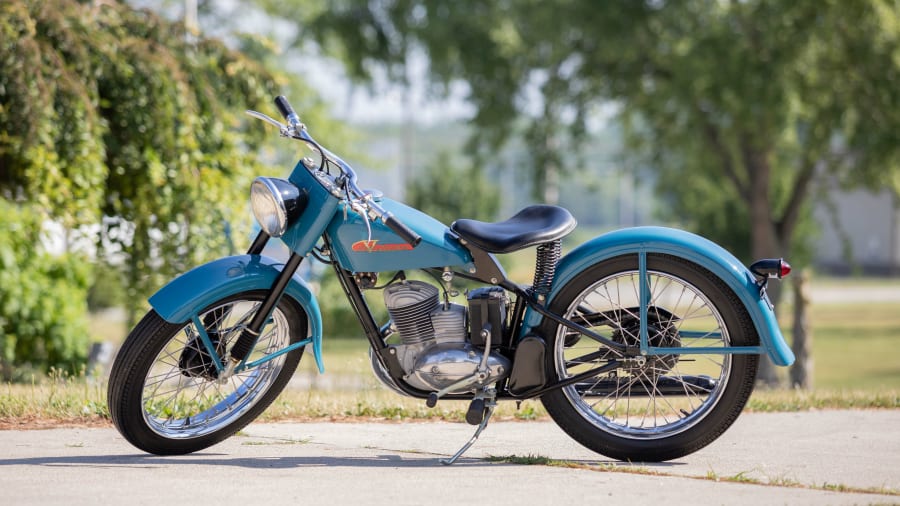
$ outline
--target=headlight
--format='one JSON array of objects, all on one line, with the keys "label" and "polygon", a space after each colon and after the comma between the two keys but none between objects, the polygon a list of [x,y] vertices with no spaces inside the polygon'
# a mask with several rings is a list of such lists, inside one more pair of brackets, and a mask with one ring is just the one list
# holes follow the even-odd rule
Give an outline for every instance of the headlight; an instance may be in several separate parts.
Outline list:
[{"label": "headlight", "polygon": [[306,204],[306,196],[292,183],[284,179],[259,177],[254,180],[251,186],[251,206],[253,214],[263,230],[272,237],[280,237],[285,233],[289,224],[299,216]]}]

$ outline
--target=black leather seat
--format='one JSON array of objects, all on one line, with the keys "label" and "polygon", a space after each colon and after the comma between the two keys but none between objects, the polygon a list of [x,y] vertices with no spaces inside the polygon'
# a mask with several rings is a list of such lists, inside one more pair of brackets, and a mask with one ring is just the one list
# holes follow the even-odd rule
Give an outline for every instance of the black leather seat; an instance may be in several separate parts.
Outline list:
[{"label": "black leather seat", "polygon": [[543,243],[560,239],[572,231],[577,223],[573,216],[564,208],[548,205],[535,205],[524,208],[508,220],[495,223],[489,223],[468,219],[458,219],[451,224],[451,230],[463,239],[490,253],[507,253]]}]

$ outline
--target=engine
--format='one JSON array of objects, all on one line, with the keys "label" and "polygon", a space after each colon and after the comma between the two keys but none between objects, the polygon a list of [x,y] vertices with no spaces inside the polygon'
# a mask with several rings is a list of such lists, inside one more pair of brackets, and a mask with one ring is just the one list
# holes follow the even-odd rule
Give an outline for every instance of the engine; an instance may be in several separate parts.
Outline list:
[{"label": "engine", "polygon": [[[484,350],[482,341],[476,347],[469,338],[468,313],[466,306],[454,303],[441,303],[438,289],[432,285],[419,281],[406,281],[386,287],[384,291],[385,304],[401,340],[400,344],[392,345],[406,375],[404,379],[413,387],[427,391],[440,390],[474,374],[482,361]],[[500,343],[506,311],[505,299],[496,296],[503,290],[488,288],[474,291],[469,295],[470,306],[477,305],[479,318],[490,316],[493,330],[491,340],[492,348]],[[510,369],[510,360],[492,350],[487,359],[488,378],[481,383],[487,385],[508,376]],[[476,322],[472,327],[471,334],[480,337],[481,326]],[[462,393],[471,390],[473,386],[469,386],[452,393]],[[489,305],[484,304],[485,298],[494,298]]]}]

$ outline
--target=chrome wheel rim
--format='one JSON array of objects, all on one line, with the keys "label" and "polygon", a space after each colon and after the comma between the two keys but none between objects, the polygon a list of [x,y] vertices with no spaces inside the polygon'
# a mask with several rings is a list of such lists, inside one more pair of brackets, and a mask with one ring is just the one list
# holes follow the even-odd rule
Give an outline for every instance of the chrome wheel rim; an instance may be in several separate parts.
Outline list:
[{"label": "chrome wheel rim", "polygon": [[[192,322],[180,329],[166,344],[154,360],[145,378],[142,394],[143,418],[153,432],[170,439],[187,439],[201,437],[218,431],[248,411],[256,404],[277,378],[286,359],[286,355],[281,355],[254,368],[241,371],[222,382],[201,377],[184,375],[179,365],[179,358],[186,347],[197,345],[197,330]],[[207,321],[212,314],[214,323],[208,328],[216,328],[229,349],[259,307],[260,301],[237,300],[213,308],[200,316],[200,321]],[[245,362],[250,363],[288,345],[290,340],[290,329],[286,316],[277,307],[262,330],[255,348]]]},{"label": "chrome wheel rim", "polygon": [[[581,417],[596,427],[613,435],[630,439],[647,440],[669,437],[687,430],[701,422],[722,398],[732,367],[731,355],[710,353],[651,356],[643,366],[635,363],[562,390]],[[728,330],[719,311],[697,287],[683,279],[663,272],[647,270],[649,286],[648,335],[651,343],[682,347],[727,347],[730,343]],[[637,270],[618,273],[599,280],[578,295],[566,311],[567,319],[586,322],[586,315],[592,315],[591,324],[586,325],[599,334],[617,341],[635,345],[639,342],[639,274]],[[559,377],[563,379],[602,365],[619,357],[586,336],[574,341],[565,328],[559,327],[553,356]]]}]

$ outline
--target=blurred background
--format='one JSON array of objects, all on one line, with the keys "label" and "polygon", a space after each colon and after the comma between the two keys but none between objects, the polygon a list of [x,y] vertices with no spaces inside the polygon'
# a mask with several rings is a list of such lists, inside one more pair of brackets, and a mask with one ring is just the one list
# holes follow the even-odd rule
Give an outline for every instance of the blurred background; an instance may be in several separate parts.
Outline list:
[{"label": "blurred background", "polygon": [[[555,203],[572,210],[580,225],[564,247],[621,227],[654,224],[688,229],[718,242],[747,263],[762,257],[786,257],[795,272],[772,292],[783,328],[801,360],[789,371],[763,367],[759,383],[774,389],[798,389],[897,407],[900,389],[900,242],[897,195],[900,178],[900,5],[891,1],[619,1],[235,0],[29,0],[0,3],[0,375],[7,384],[42,382],[48,377],[100,378],[118,344],[147,309],[146,298],[171,277],[205,261],[247,249],[254,227],[247,203],[249,183],[257,175],[286,176],[297,159],[290,145],[242,113],[249,108],[277,116],[271,98],[286,94],[314,136],[359,169],[360,181],[450,223],[454,218],[503,219],[529,203]],[[368,366],[360,331],[338,286],[313,269],[307,274],[319,287],[326,328],[326,349],[347,385],[358,385]],[[503,259],[516,281],[530,280],[531,256]],[[298,382],[325,387],[305,362]]]}]

